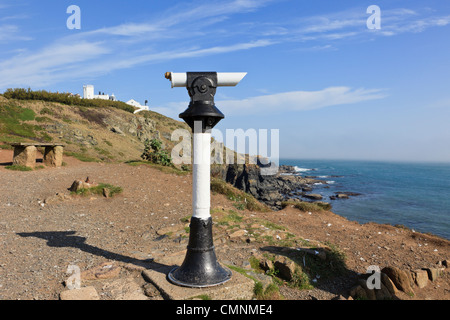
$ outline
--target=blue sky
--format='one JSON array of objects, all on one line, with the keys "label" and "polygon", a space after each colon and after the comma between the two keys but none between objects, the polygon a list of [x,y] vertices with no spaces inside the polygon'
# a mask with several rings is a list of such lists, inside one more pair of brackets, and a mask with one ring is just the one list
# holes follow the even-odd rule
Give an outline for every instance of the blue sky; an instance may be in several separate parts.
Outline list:
[{"label": "blue sky", "polygon": [[[141,102],[149,100],[149,108],[175,118],[188,106],[187,90],[170,88],[170,83],[163,77],[166,71],[182,72],[190,71],[249,72],[243,81],[235,88],[219,88],[215,103],[226,116],[217,129],[280,129],[280,158],[393,160],[400,161],[450,161],[450,1],[327,0],[313,1],[289,0],[170,1],[0,0],[0,92],[15,87],[82,93],[82,84],[93,84],[96,90],[115,95],[119,100],[126,101],[132,98]],[[81,10],[81,30],[70,30],[65,23],[70,15],[65,12],[70,5],[78,5]],[[370,15],[366,12],[369,5],[377,5],[381,11],[381,29],[369,30],[366,23]]]}]

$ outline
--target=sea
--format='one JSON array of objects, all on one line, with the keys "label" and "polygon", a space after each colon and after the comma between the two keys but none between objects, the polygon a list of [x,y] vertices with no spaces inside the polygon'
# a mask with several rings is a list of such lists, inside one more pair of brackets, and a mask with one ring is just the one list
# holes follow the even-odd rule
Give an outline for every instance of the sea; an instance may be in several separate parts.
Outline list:
[{"label": "sea", "polygon": [[[450,163],[405,163],[395,162],[324,160],[295,160],[285,159],[280,160],[280,164],[294,166],[297,175],[313,177],[324,182],[315,184],[311,193],[322,194],[324,201],[332,204],[333,212],[350,220],[362,223],[373,222],[394,225],[402,225],[419,232],[433,234],[450,240]],[[352,192],[361,194],[356,196],[351,196],[347,199],[329,200],[337,192]]]}]

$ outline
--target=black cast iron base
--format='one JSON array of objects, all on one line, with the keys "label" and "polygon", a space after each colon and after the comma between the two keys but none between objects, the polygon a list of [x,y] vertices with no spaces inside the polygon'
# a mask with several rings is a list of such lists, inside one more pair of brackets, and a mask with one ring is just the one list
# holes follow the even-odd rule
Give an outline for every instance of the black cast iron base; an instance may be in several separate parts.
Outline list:
[{"label": "black cast iron base", "polygon": [[219,285],[224,283],[231,279],[231,271],[221,266],[218,262],[215,253],[215,249],[213,244],[212,229],[212,218],[205,220],[192,217],[190,225],[190,236],[185,259],[182,265],[173,269],[168,275],[169,280],[175,284],[187,287],[209,287]]}]

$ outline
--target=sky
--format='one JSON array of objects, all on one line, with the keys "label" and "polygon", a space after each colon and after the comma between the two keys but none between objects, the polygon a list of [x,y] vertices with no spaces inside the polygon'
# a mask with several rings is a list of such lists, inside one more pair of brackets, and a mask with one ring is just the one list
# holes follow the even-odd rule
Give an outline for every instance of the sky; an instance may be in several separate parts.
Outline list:
[{"label": "sky", "polygon": [[[120,101],[136,100],[143,104],[147,99],[150,109],[176,119],[187,107],[190,98],[184,88],[172,88],[164,76],[165,72],[207,71],[248,73],[238,86],[217,88],[216,105],[226,116],[216,128],[225,133],[225,129],[279,129],[279,157],[287,159],[342,159],[396,161],[427,161],[450,162],[450,1],[382,0],[290,0],[170,1],[0,0],[0,92],[13,88],[81,93],[84,84],[93,84],[96,92],[114,93]],[[80,8],[79,20],[74,12],[67,9],[73,4]],[[380,11],[368,10],[374,6]]]}]

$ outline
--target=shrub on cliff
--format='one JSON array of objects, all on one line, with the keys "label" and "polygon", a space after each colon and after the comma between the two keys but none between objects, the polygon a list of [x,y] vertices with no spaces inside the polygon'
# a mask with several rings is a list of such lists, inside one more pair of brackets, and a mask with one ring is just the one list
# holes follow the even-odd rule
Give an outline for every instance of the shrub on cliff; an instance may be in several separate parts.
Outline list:
[{"label": "shrub on cliff", "polygon": [[27,89],[19,88],[14,89],[7,89],[3,94],[4,97],[8,99],[27,100],[38,100],[42,101],[55,102],[67,105],[74,106],[86,107],[103,108],[110,107],[120,109],[132,113],[137,109],[125,103],[120,101],[116,101],[97,99],[84,99],[74,96],[72,96],[68,93],[57,93],[49,92],[44,90],[38,91],[33,91],[29,88]]},{"label": "shrub on cliff", "polygon": [[142,159],[149,161],[153,163],[158,164],[165,166],[171,166],[172,164],[172,160],[167,151],[162,148],[162,143],[160,140],[156,139],[149,140],[147,139],[144,144],[145,146],[144,152],[141,156]]},{"label": "shrub on cliff", "polygon": [[332,206],[328,203],[324,202],[305,202],[289,201],[286,201],[282,202],[282,208],[284,208],[290,205],[294,206],[298,210],[306,212],[311,211],[316,211],[331,210]]}]

